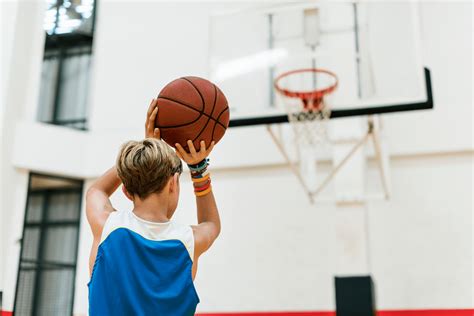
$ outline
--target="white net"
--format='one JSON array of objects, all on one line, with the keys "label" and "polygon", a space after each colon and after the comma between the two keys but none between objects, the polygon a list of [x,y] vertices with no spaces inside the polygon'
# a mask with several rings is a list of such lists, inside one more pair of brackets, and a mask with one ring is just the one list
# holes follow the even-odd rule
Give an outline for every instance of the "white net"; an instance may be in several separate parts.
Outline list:
[{"label": "white net", "polygon": [[327,145],[328,137],[328,122],[331,114],[330,93],[337,87],[337,78],[331,73],[327,71],[314,69],[306,69],[293,72],[277,78],[276,86],[284,105],[290,123],[294,131],[296,144],[300,148],[317,148]]}]

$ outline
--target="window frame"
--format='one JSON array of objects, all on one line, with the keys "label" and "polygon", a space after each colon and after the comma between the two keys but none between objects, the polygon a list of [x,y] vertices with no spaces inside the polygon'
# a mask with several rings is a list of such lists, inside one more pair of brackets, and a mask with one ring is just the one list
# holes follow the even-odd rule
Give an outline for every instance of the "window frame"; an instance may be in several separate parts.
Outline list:
[{"label": "window frame", "polygon": [[[59,110],[61,105],[60,100],[61,85],[62,83],[61,76],[65,59],[77,55],[88,55],[92,57],[93,53],[92,49],[93,45],[93,37],[95,30],[97,10],[97,4],[98,0],[94,0],[91,18],[92,25],[90,34],[72,31],[73,32],[56,34],[56,33],[48,34],[45,29],[46,39],[45,37],[44,55],[43,60],[53,57],[47,54],[57,50],[58,54],[53,54],[53,56],[58,56],[58,66],[55,75],[56,75],[55,80],[52,84],[54,86],[51,118],[40,122],[54,125],[63,126],[80,130],[87,130],[88,116],[66,119],[58,119]],[[72,53],[68,54],[67,51],[73,48],[86,48],[87,52]],[[55,21],[55,30],[58,26],[59,18],[59,6],[58,8]],[[56,5],[60,5],[61,0],[56,0]]]},{"label": "window frame", "polygon": [[[41,276],[43,271],[48,270],[58,270],[66,269],[70,270],[73,276],[73,280],[71,286],[71,315],[73,315],[74,302],[75,296],[75,281],[77,270],[77,265],[80,237],[82,211],[84,180],[35,173],[31,172],[29,175],[27,195],[27,199],[25,207],[22,236],[20,240],[20,251],[18,263],[17,276],[13,310],[14,314],[17,309],[20,280],[20,275],[22,271],[35,271],[35,279],[31,309],[32,315],[37,315],[39,303],[39,298],[41,287]],[[43,260],[44,253],[46,228],[51,226],[68,227],[73,226],[77,228],[76,235],[76,243],[73,263]],[[77,220],[48,220],[47,217],[50,197],[55,193],[79,193],[79,202],[78,206],[79,210]],[[24,252],[25,232],[30,227],[38,227],[40,235],[37,247],[38,251],[36,260],[23,258]],[[31,188],[32,180],[34,176],[45,178],[58,179],[65,180],[76,183],[78,187],[68,188],[59,188],[37,189]],[[43,195],[41,221],[30,223],[28,220],[28,212],[30,204],[30,196]],[[22,263],[31,264],[31,267],[22,267]]]}]

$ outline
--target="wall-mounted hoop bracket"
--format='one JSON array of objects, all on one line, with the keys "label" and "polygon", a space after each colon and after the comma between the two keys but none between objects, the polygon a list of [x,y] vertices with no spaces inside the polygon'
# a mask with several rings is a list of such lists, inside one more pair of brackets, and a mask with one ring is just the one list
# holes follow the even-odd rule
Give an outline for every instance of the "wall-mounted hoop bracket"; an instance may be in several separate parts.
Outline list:
[{"label": "wall-mounted hoop bracket", "polygon": [[[299,169],[296,162],[291,160],[290,155],[281,137],[276,134],[271,124],[267,125],[267,130],[278,149],[284,158],[286,163],[292,172],[297,178],[312,204],[318,200],[316,199],[320,194],[324,190],[339,171],[354,155],[359,150],[371,140],[374,150],[374,156],[380,176],[383,191],[381,195],[366,195],[365,200],[377,198],[381,198],[387,200],[390,198],[390,186],[389,175],[388,154],[382,145],[380,137],[380,124],[376,124],[373,116],[368,116],[366,132],[353,146],[341,160],[333,167],[329,173],[319,184],[315,190],[311,190],[307,184],[303,175]],[[360,203],[362,201],[352,201]]]}]

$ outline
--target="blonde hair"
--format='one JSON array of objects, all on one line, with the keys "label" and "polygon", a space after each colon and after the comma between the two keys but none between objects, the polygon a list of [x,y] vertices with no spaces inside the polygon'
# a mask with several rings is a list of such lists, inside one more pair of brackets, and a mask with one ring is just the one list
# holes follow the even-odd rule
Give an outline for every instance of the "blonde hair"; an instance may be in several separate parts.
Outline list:
[{"label": "blonde hair", "polygon": [[176,172],[181,173],[182,169],[182,165],[181,161],[171,147],[161,140],[151,138],[147,138],[141,141],[129,141],[122,145],[116,163],[118,174],[128,192],[133,195],[138,195],[141,199],[145,198],[152,193],[158,193],[163,190],[171,176],[173,176]]}]

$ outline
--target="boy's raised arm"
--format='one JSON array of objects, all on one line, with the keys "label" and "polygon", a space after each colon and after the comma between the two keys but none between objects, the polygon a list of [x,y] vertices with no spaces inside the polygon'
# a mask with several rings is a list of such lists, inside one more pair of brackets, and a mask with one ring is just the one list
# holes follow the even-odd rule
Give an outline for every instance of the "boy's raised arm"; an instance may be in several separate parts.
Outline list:
[{"label": "boy's raised arm", "polygon": [[115,166],[107,171],[92,184],[87,191],[86,196],[86,214],[94,236],[100,238],[103,226],[108,217],[114,210],[110,201],[109,197],[114,193],[121,183],[121,181],[117,174]]},{"label": "boy's raised arm", "polygon": [[195,189],[197,210],[198,225],[192,226],[194,234],[195,244],[195,249],[194,256],[196,260],[202,253],[208,250],[219,234],[221,229],[220,219],[216,202],[211,187],[209,174],[207,170],[207,158],[214,146],[214,141],[207,150],[206,145],[203,140],[200,145],[201,148],[199,152],[196,152],[192,141],[188,141],[189,153],[186,152],[180,144],[176,144],[177,152],[178,156],[187,163],[191,171]]},{"label": "boy's raised arm", "polygon": [[196,196],[198,225],[194,226],[193,229],[195,237],[195,250],[197,257],[208,250],[219,234],[221,229],[221,225],[218,210],[213,193],[211,192],[203,196]]}]

